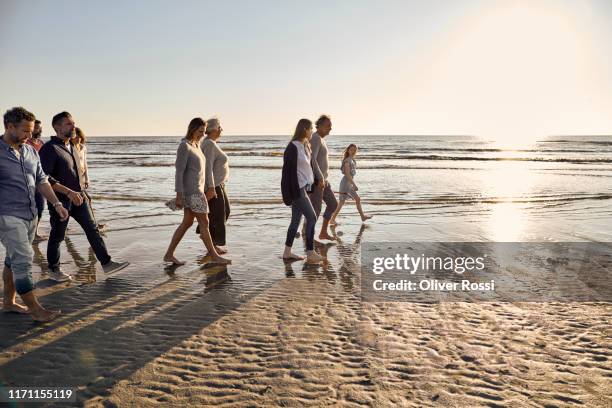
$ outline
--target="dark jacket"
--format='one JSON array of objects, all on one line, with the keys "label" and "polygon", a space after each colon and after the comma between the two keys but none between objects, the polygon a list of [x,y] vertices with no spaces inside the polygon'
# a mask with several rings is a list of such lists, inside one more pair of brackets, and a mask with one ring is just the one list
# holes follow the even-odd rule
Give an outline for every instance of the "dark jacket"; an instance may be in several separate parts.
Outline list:
[{"label": "dark jacket", "polygon": [[[284,204],[288,206],[292,205],[293,200],[299,197],[299,186],[297,172],[298,153],[297,148],[292,142],[289,142],[284,152],[283,159],[283,164],[281,182],[281,190]],[[319,183],[320,177],[319,179],[315,173],[315,184]],[[314,191],[314,184],[309,192]]]},{"label": "dark jacket", "polygon": [[43,170],[49,177],[49,181],[51,185],[58,183],[74,191],[81,191],[78,168],[76,160],[73,154],[60,138],[55,136],[43,145],[39,152],[41,162]]}]

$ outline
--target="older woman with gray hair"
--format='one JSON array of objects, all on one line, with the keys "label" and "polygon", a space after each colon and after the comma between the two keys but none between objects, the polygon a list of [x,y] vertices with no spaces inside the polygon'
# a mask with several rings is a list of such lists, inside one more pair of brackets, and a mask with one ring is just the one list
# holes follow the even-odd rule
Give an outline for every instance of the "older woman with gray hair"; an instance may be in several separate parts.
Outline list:
[{"label": "older woman with gray hair", "polygon": [[206,159],[205,187],[209,210],[209,231],[217,252],[223,254],[228,251],[220,248],[226,246],[226,223],[230,214],[230,204],[225,189],[225,183],[227,182],[229,174],[229,165],[227,156],[218,144],[223,130],[219,118],[212,118],[207,121],[206,134],[206,138],[202,140],[201,148]]}]

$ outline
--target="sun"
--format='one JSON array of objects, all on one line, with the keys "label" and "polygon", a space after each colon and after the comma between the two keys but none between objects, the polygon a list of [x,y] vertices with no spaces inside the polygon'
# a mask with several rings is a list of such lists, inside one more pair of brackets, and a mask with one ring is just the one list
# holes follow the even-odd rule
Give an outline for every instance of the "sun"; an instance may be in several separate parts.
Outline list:
[{"label": "sun", "polygon": [[491,6],[462,20],[445,40],[443,51],[437,54],[432,65],[431,82],[439,95],[444,95],[452,100],[452,115],[466,117],[464,123],[469,132],[507,147],[524,147],[549,135],[562,133],[559,123],[568,123],[577,101],[583,100],[585,90],[593,87],[593,78],[598,69],[592,41],[570,12],[559,3],[550,1],[518,2],[492,2]]}]

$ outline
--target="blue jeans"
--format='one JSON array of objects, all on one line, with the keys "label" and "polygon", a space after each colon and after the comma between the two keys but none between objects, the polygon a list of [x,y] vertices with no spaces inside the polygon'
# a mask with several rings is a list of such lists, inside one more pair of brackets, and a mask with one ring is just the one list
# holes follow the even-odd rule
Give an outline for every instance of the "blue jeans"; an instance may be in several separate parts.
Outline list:
[{"label": "blue jeans", "polygon": [[[73,219],[78,222],[85,233],[90,244],[99,262],[103,265],[109,262],[111,258],[108,253],[106,247],[95,222],[88,200],[84,197],[83,203],[79,206],[74,205],[68,198],[61,194],[58,197]],[[66,230],[68,224],[68,220],[62,221],[53,207],[49,203],[51,230],[48,242],[47,253],[48,264],[50,269],[54,269],[60,266],[60,255],[59,248],[61,243],[64,239]]]},{"label": "blue jeans", "polygon": [[16,292],[20,295],[26,294],[35,288],[31,277],[33,255],[32,244],[35,234],[37,219],[27,220],[13,216],[5,215],[0,215],[0,240],[6,250],[5,266],[12,270],[14,283]]},{"label": "blue jeans", "polygon": [[299,198],[293,200],[291,208],[292,210],[292,215],[291,222],[288,229],[285,245],[291,248],[300,223],[302,215],[304,215],[306,220],[305,225],[306,237],[306,249],[310,251],[314,249],[314,240],[315,226],[317,218],[311,202],[306,192],[305,188],[300,189],[300,194]]}]

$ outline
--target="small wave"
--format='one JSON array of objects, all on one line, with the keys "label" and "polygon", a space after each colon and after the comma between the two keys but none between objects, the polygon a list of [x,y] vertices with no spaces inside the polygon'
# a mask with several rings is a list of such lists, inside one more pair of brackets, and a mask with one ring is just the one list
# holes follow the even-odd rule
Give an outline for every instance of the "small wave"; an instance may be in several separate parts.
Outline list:
[{"label": "small wave", "polygon": [[[450,156],[428,155],[410,155],[401,157],[401,158],[405,159],[428,160],[438,160],[461,161],[522,161],[545,162],[576,163],[576,164],[589,163],[612,163],[612,159],[607,159],[567,158],[556,158],[534,157],[487,157],[465,156]],[[377,158],[400,158],[400,157],[382,157],[378,156]]]},{"label": "small wave", "polygon": [[164,202],[169,200],[172,198],[169,194],[168,197],[151,197],[137,196],[118,194],[109,195],[107,194],[92,194],[93,198],[98,200],[121,201],[147,202]]},{"label": "small wave", "polygon": [[586,200],[601,200],[612,199],[612,194],[599,194],[597,195],[571,196],[545,196],[524,198],[502,197],[449,197],[427,198],[416,200],[380,199],[362,200],[363,202],[374,205],[402,205],[435,204],[447,203],[458,204],[480,204],[523,203],[556,203]]},{"label": "small wave", "polygon": [[[482,170],[481,168],[475,167],[460,166],[452,167],[444,166],[420,165],[416,164],[412,165],[378,163],[374,164],[359,164],[359,170],[402,170],[406,169],[437,170]],[[159,163],[128,161],[123,162],[112,163],[112,167],[148,167],[153,168],[174,167],[174,163]],[[231,164],[230,167],[236,169],[251,169],[274,170],[282,170],[282,164]],[[89,160],[89,167],[108,167],[109,163],[107,161]],[[552,168],[541,170],[592,171],[608,171],[605,169],[582,169],[560,168],[558,169]],[[565,161],[571,164],[586,164],[590,163],[594,164],[599,162],[581,162]],[[339,170],[339,166],[332,164],[329,169],[335,170]]]},{"label": "small wave", "polygon": [[558,140],[550,140],[539,142],[542,143],[565,143],[586,144],[601,145],[606,146],[612,146],[612,141],[608,141],[582,140],[576,141],[578,140],[570,140],[560,139]]},{"label": "small wave", "polygon": [[282,157],[284,153],[284,152],[279,151],[275,151],[263,152],[246,150],[242,151],[237,150],[233,151],[229,150],[224,150],[226,151],[228,156],[249,156],[272,157]]},{"label": "small wave", "polygon": [[175,157],[177,152],[131,152],[127,153],[126,151],[98,151],[100,152],[93,151],[89,151],[87,156],[120,156],[118,158],[124,157],[127,158],[137,157],[160,156]]},{"label": "small wave", "polygon": [[109,165],[113,167],[174,167],[174,161],[170,162],[150,162],[134,160],[126,160],[116,161],[109,162],[108,160],[100,159],[88,159],[88,167],[93,167],[94,165],[102,167],[109,167]]},{"label": "small wave", "polygon": [[[167,196],[151,196],[147,197],[141,196],[135,196],[124,194],[93,194],[92,197],[97,200],[120,201],[163,203],[171,199],[174,196],[170,194]],[[275,204],[282,203],[282,198],[274,199],[276,198],[262,199],[234,199],[230,197],[232,204],[254,205],[263,204]],[[147,214],[142,216],[148,216]]]},{"label": "small wave", "polygon": [[[546,195],[530,197],[472,197],[450,196],[428,197],[416,199],[361,199],[365,203],[371,205],[397,206],[402,205],[409,206],[451,204],[456,205],[483,204],[520,203],[560,203],[585,200],[605,200],[612,199],[612,194],[587,194],[583,195]],[[99,194],[95,194],[93,199],[100,200],[142,202],[155,202],[162,203],[170,199],[170,195],[163,197],[148,197],[117,194],[111,195]],[[239,205],[282,205],[282,198],[241,199],[233,199],[230,197],[232,203]]]},{"label": "small wave", "polygon": [[551,149],[547,148],[541,149],[511,149],[489,148],[444,148],[422,147],[416,147],[411,150],[403,149],[394,151],[401,155],[410,154],[415,154],[419,152],[457,152],[480,153],[496,153],[505,152],[510,153],[514,152],[519,153],[533,153],[537,154],[558,153],[600,153],[596,150],[590,149]]},{"label": "small wave", "polygon": [[[604,158],[594,158],[580,157],[576,158],[566,157],[493,157],[469,156],[425,154],[386,154],[363,154],[359,155],[359,161],[370,160],[370,161],[379,160],[420,160],[443,161],[516,161],[566,163],[582,164],[587,163],[612,163],[612,159]],[[228,154],[229,156],[242,157],[282,157],[283,153],[279,151],[274,152],[262,152],[232,153]],[[340,155],[331,154],[330,159],[340,161]],[[589,152],[592,153],[600,153],[598,152]]]}]

